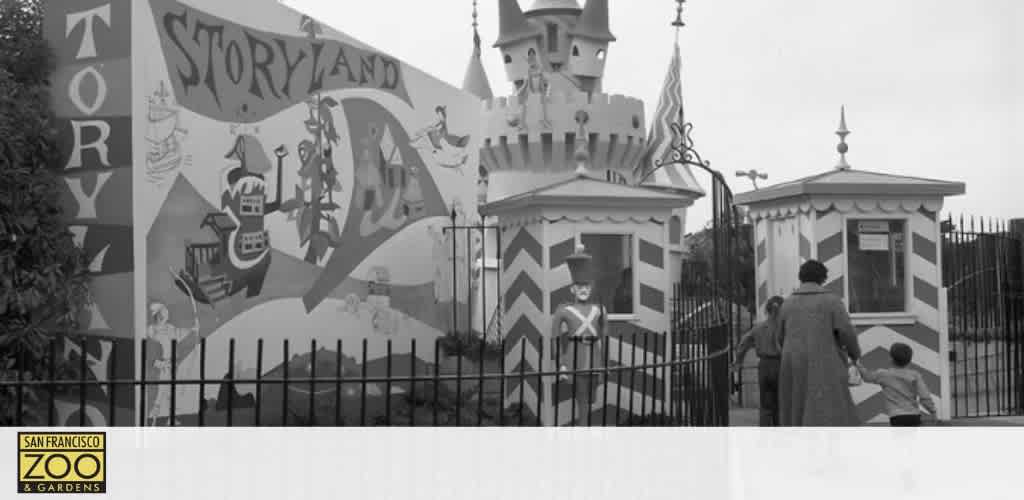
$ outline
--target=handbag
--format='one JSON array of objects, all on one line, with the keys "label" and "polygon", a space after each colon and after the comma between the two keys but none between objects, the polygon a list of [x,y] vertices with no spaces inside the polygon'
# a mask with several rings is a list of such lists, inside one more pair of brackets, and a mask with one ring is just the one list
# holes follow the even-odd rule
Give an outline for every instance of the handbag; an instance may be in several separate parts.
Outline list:
[{"label": "handbag", "polygon": [[846,353],[844,348],[838,344],[839,333],[838,330],[833,330],[833,334],[837,344],[840,354],[848,363],[847,369],[848,373],[848,386],[860,386],[863,382],[860,372],[855,362],[852,362]]}]

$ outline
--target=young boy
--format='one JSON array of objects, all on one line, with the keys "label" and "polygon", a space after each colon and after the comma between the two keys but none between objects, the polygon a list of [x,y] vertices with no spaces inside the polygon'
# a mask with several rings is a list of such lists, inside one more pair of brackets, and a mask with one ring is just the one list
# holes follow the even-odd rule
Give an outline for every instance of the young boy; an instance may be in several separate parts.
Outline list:
[{"label": "young boy", "polygon": [[887,411],[891,426],[921,426],[922,420],[919,405],[924,407],[930,414],[932,419],[936,419],[937,411],[931,393],[919,372],[908,367],[913,357],[912,347],[902,343],[894,343],[890,348],[890,354],[893,366],[892,368],[869,370],[858,363],[857,366],[865,382],[881,385],[886,401]]},{"label": "young boy", "polygon": [[760,414],[759,425],[763,427],[778,426],[778,390],[781,356],[781,347],[777,339],[778,323],[778,312],[784,300],[781,296],[773,296],[767,300],[765,306],[766,320],[755,326],[742,337],[739,343],[735,359],[732,366],[734,371],[740,370],[746,354],[750,349],[754,349],[759,358],[758,371],[758,378],[760,402]]}]

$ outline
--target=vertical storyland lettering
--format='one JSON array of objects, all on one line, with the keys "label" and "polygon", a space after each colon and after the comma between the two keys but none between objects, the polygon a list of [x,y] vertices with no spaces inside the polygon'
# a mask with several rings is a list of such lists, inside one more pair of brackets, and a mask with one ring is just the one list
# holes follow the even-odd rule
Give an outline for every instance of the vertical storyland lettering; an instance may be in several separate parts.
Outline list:
[{"label": "vertical storyland lettering", "polygon": [[[95,116],[107,101],[109,87],[100,59],[110,40],[109,34],[115,27],[111,2],[87,9],[69,12],[64,16],[64,44],[73,48],[74,61],[60,61],[66,65],[82,65],[68,81],[65,95],[82,116],[69,119],[71,142],[64,169],[67,174],[74,174],[79,170],[111,169],[111,142],[113,129],[110,119],[116,117],[99,117]],[[72,175],[64,178],[70,195],[75,199],[78,209],[75,220],[97,220],[99,216],[97,209],[97,201],[104,186],[112,174],[108,172],[98,172],[88,191],[81,175]]]},{"label": "vertical storyland lettering", "polygon": [[268,33],[248,28],[184,5],[175,0],[153,0],[152,5],[159,38],[176,96],[180,105],[194,112],[223,121],[250,122],[262,120],[306,99],[317,91],[357,88],[374,89],[392,94],[408,103],[409,99],[400,63],[393,58],[337,41],[319,40]]}]

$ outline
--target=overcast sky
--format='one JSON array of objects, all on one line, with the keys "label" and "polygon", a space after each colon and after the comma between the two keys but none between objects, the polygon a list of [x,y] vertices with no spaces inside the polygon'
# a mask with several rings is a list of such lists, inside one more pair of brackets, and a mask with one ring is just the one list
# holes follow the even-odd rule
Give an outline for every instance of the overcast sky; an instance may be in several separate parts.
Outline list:
[{"label": "overcast sky", "polygon": [[[734,192],[751,190],[750,181],[734,177],[735,170],[757,169],[769,173],[769,185],[832,169],[838,158],[835,148],[840,104],[846,104],[850,150],[848,160],[852,168],[966,182],[967,195],[947,200],[946,211],[1001,218],[1024,217],[1024,170],[1021,165],[1024,112],[1024,4],[1021,0],[979,0],[971,2],[947,0],[689,0],[681,39],[684,105],[698,151],[728,177]],[[285,0],[285,3],[445,81],[460,86],[472,47],[471,0],[415,0],[377,1]],[[609,51],[604,90],[644,99],[648,121],[653,114],[672,50],[674,0],[610,0],[612,33],[618,38]],[[497,35],[497,0],[480,0],[480,25],[486,68],[496,95],[511,94],[497,50],[490,47]],[[707,221],[711,201],[701,201],[691,211],[688,230]],[[706,188],[710,181],[705,174],[697,177]],[[535,0],[520,0],[525,11]]]}]

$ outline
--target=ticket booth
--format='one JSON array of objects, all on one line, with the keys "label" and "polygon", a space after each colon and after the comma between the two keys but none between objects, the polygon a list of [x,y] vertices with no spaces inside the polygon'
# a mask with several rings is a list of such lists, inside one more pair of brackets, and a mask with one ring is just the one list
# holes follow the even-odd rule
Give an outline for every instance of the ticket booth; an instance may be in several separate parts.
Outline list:
[{"label": "ticket booth", "polygon": [[[668,223],[674,211],[691,203],[687,198],[651,188],[623,185],[581,173],[569,179],[481,206],[480,213],[496,219],[501,235],[501,286],[507,349],[505,366],[511,376],[524,371],[554,371],[551,314],[561,304],[572,301],[570,272],[565,259],[581,244],[593,258],[596,271],[594,300],[605,305],[608,315],[608,363],[623,365],[664,362],[664,334],[669,328],[671,278],[669,272],[669,230]],[[528,377],[521,381],[513,379],[506,388],[506,401],[511,404],[521,401],[529,413],[539,414],[543,421],[567,426],[573,418],[571,394],[553,394],[553,379]],[[602,422],[602,412],[610,412],[609,422],[619,421],[661,402],[658,388],[667,383],[662,374],[650,369],[652,384],[620,387],[610,382],[608,393],[619,397],[614,402],[596,398],[591,408],[593,421]],[[557,422],[554,418],[556,403],[559,409]]]},{"label": "ticket booth", "polygon": [[[826,287],[844,299],[858,333],[865,366],[873,368],[889,366],[888,347],[895,342],[903,342],[914,348],[913,367],[920,371],[932,392],[943,419],[950,416],[951,389],[949,381],[946,294],[942,281],[940,213],[945,197],[965,194],[965,184],[850,169],[846,166],[810,177],[736,195],[735,203],[747,207],[754,234],[756,273],[756,297],[759,319],[763,319],[763,305],[771,295],[788,296],[798,285],[798,267],[809,258],[823,262],[829,271]],[[863,422],[885,422],[885,401],[877,385],[867,384],[850,388]],[[749,387],[743,393],[756,393],[756,381],[752,391]]]}]

